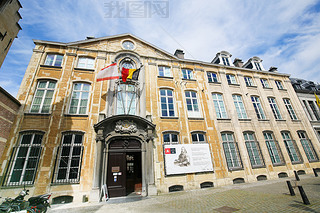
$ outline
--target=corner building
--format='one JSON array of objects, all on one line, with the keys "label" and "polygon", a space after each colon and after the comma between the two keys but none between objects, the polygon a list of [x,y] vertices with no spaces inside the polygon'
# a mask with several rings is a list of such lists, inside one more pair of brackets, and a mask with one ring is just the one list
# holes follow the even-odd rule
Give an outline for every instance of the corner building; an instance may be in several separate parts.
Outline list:
[{"label": "corner building", "polygon": [[[290,83],[289,75],[280,73],[273,67],[268,71],[264,70],[260,58],[254,57],[244,63],[239,59],[231,60],[231,54],[225,51],[218,53],[211,63],[185,59],[183,50],[177,50],[173,55],[131,34],[124,34],[100,38],[88,38],[82,41],[65,43],[34,40],[35,48],[18,94],[22,107],[9,137],[0,165],[2,181],[1,196],[9,196],[20,191],[25,184],[33,195],[52,191],[54,201],[68,199],[78,203],[83,200],[98,201],[103,189],[107,189],[109,196],[114,197],[136,194],[144,196],[179,190],[185,190],[293,176],[295,170],[301,173],[312,173],[312,168],[320,168],[318,160],[319,152],[319,142]],[[116,62],[120,73],[121,68],[140,69],[138,80],[128,80],[124,82],[120,79],[97,82],[96,75],[103,68]]]}]

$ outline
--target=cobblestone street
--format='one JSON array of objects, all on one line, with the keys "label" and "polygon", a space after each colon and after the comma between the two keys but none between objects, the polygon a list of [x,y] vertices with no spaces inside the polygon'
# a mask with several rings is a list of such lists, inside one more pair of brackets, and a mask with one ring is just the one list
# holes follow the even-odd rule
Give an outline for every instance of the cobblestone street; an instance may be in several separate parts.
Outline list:
[{"label": "cobblestone street", "polygon": [[303,186],[305,192],[311,204],[304,205],[297,187],[295,190],[296,196],[291,197],[285,180],[291,180],[292,186],[294,178],[285,178],[277,180],[263,181],[247,184],[232,185],[223,187],[202,189],[182,192],[177,192],[146,198],[132,202],[127,201],[121,203],[121,198],[115,198],[105,203],[83,203],[78,205],[74,204],[53,205],[49,212],[75,212],[79,213],[84,212],[149,212],[234,212],[320,212],[320,177],[316,177],[309,175],[300,176],[301,180],[297,183]]}]

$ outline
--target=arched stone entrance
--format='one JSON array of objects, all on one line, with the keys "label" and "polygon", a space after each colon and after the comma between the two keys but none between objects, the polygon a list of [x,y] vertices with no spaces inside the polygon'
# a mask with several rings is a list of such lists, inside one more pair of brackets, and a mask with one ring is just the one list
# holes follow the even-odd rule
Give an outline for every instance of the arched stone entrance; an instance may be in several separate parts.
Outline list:
[{"label": "arched stone entrance", "polygon": [[144,196],[148,195],[148,187],[154,187],[153,149],[152,140],[153,140],[155,125],[151,122],[141,117],[133,115],[117,115],[105,119],[94,125],[95,130],[97,134],[96,141],[96,157],[93,190],[97,190],[101,189],[102,185],[106,184],[110,198],[111,197],[125,196],[131,193],[137,193]]}]

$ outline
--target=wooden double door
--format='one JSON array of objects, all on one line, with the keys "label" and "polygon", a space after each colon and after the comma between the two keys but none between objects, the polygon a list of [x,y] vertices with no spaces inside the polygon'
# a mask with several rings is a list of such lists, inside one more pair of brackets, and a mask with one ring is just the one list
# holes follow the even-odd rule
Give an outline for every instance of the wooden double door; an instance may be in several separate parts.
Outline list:
[{"label": "wooden double door", "polygon": [[107,185],[109,197],[115,197],[126,196],[130,194],[140,194],[142,187],[142,178],[141,147],[141,143],[136,140],[126,140],[124,141],[120,140],[110,142],[109,147],[108,159],[107,174]]}]

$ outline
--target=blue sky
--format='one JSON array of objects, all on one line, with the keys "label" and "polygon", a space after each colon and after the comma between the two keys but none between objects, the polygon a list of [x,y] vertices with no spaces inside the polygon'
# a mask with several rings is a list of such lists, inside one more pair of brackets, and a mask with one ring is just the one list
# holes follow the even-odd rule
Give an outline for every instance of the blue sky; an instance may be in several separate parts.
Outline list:
[{"label": "blue sky", "polygon": [[34,47],[33,39],[64,42],[83,40],[88,36],[102,37],[124,33],[131,33],[173,54],[176,49],[184,49],[186,58],[210,62],[219,51],[226,50],[232,54],[232,59],[239,58],[245,62],[254,55],[263,59],[263,66],[267,69],[272,66],[277,67],[279,72],[289,74],[293,77],[320,82],[320,0],[205,0],[143,1],[129,0],[125,1],[89,0],[48,0],[44,1],[34,0],[20,0],[23,8],[19,11],[23,19],[19,23],[22,28],[14,42],[0,70],[0,85],[14,96],[16,95],[28,64]]}]

